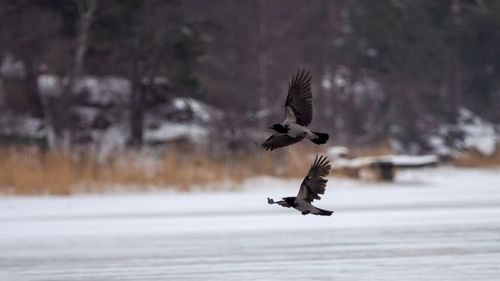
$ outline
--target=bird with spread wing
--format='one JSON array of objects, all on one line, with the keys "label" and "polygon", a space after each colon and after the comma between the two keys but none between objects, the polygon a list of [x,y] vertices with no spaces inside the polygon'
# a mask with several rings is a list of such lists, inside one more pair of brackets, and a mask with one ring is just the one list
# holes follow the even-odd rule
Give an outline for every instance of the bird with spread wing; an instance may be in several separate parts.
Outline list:
[{"label": "bird with spread wing", "polygon": [[288,94],[285,105],[285,121],[273,125],[269,128],[276,132],[261,145],[266,150],[272,150],[294,144],[304,139],[307,139],[318,145],[326,143],[329,139],[329,135],[325,133],[314,132],[306,127],[312,122],[313,111],[311,85],[311,74],[305,70],[299,70],[293,77],[289,87]]},{"label": "bird with spread wing", "polygon": [[320,194],[324,194],[327,181],[325,178],[329,173],[331,167],[329,162],[325,156],[316,156],[315,160],[308,173],[301,185],[297,196],[293,197],[285,197],[280,201],[275,201],[268,197],[268,204],[277,204],[288,208],[292,207],[300,212],[304,215],[311,214],[325,216],[330,216],[334,211],[323,210],[312,205],[313,200],[321,200]]}]

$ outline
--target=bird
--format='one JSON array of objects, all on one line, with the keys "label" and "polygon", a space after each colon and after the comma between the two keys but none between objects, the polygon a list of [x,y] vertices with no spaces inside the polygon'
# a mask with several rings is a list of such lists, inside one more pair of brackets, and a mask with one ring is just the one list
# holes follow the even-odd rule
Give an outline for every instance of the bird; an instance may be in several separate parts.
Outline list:
[{"label": "bird", "polygon": [[312,205],[313,200],[321,200],[320,194],[324,194],[327,181],[324,177],[328,175],[331,167],[330,163],[326,157],[321,155],[321,156],[316,155],[316,157],[306,176],[302,182],[297,196],[293,197],[284,197],[279,201],[275,201],[268,197],[268,204],[277,204],[281,206],[289,208],[292,207],[302,213],[302,215],[313,214],[313,215],[330,216],[332,215],[333,211],[323,210]]},{"label": "bird", "polygon": [[285,105],[285,121],[274,124],[268,128],[276,132],[261,144],[264,150],[272,150],[294,144],[303,140],[307,139],[318,145],[326,143],[330,136],[326,133],[313,132],[306,127],[312,122],[313,111],[311,85],[311,76],[308,71],[299,69],[296,74],[292,76],[292,80],[289,87]]}]

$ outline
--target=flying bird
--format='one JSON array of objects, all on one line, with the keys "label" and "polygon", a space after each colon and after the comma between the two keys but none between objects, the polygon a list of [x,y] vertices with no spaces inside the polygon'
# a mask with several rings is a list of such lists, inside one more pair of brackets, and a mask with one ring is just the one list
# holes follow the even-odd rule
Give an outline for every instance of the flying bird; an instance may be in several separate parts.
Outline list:
[{"label": "flying bird", "polygon": [[289,86],[288,94],[285,105],[285,119],[283,122],[274,124],[269,128],[276,132],[261,145],[266,150],[272,150],[294,144],[304,139],[308,139],[318,145],[326,143],[329,139],[329,135],[325,133],[314,132],[306,127],[312,122],[313,111],[311,85],[311,74],[305,70],[299,71],[292,77],[292,81]]},{"label": "flying bird", "polygon": [[328,175],[331,167],[329,162],[325,156],[316,156],[315,160],[308,173],[301,185],[298,193],[296,197],[283,197],[282,200],[277,202],[270,198],[268,198],[268,204],[277,204],[288,208],[292,207],[300,212],[304,215],[311,214],[325,216],[330,216],[334,211],[323,210],[312,205],[313,200],[320,200],[320,194],[324,194],[327,181],[324,177]]}]

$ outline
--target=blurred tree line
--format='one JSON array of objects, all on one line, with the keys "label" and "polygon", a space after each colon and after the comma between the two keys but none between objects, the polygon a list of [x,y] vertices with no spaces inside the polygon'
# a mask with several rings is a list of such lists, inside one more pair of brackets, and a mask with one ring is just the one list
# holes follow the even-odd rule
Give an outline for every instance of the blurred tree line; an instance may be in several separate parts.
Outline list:
[{"label": "blurred tree line", "polygon": [[[500,123],[500,47],[500,2],[483,0],[447,0],[439,1],[383,0],[379,1],[359,0],[266,0],[237,1],[233,0],[70,0],[60,1],[38,0],[0,0],[0,55],[10,54],[24,64],[23,82],[28,93],[23,110],[43,119],[50,125],[58,142],[65,143],[65,132],[72,130],[70,111],[75,81],[86,75],[102,76],[113,75],[127,78],[132,86],[129,103],[129,144],[140,146],[143,141],[145,111],[176,96],[195,98],[220,108],[225,116],[214,127],[224,132],[223,137],[237,142],[248,128],[264,129],[272,120],[281,120],[286,92],[292,73],[299,68],[306,68],[312,72],[315,109],[313,126],[332,134],[334,142],[357,144],[361,145],[380,142],[392,137],[406,144],[415,142],[425,146],[423,135],[439,128],[440,124],[453,123],[462,107],[468,108],[480,116],[496,123]],[[37,83],[38,77],[43,71],[53,73],[65,78],[63,93],[46,101],[41,100]],[[168,80],[161,88],[154,82],[162,76]],[[2,112],[16,109],[3,107]],[[6,95],[15,94],[4,90]]]}]

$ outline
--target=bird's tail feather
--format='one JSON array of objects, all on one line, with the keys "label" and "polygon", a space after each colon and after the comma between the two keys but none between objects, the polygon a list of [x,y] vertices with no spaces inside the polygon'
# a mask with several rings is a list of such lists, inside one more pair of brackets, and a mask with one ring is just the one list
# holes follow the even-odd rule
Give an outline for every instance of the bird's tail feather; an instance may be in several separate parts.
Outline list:
[{"label": "bird's tail feather", "polygon": [[313,132],[317,137],[317,138],[310,140],[316,144],[323,144],[327,142],[329,138],[329,135],[326,133]]}]

